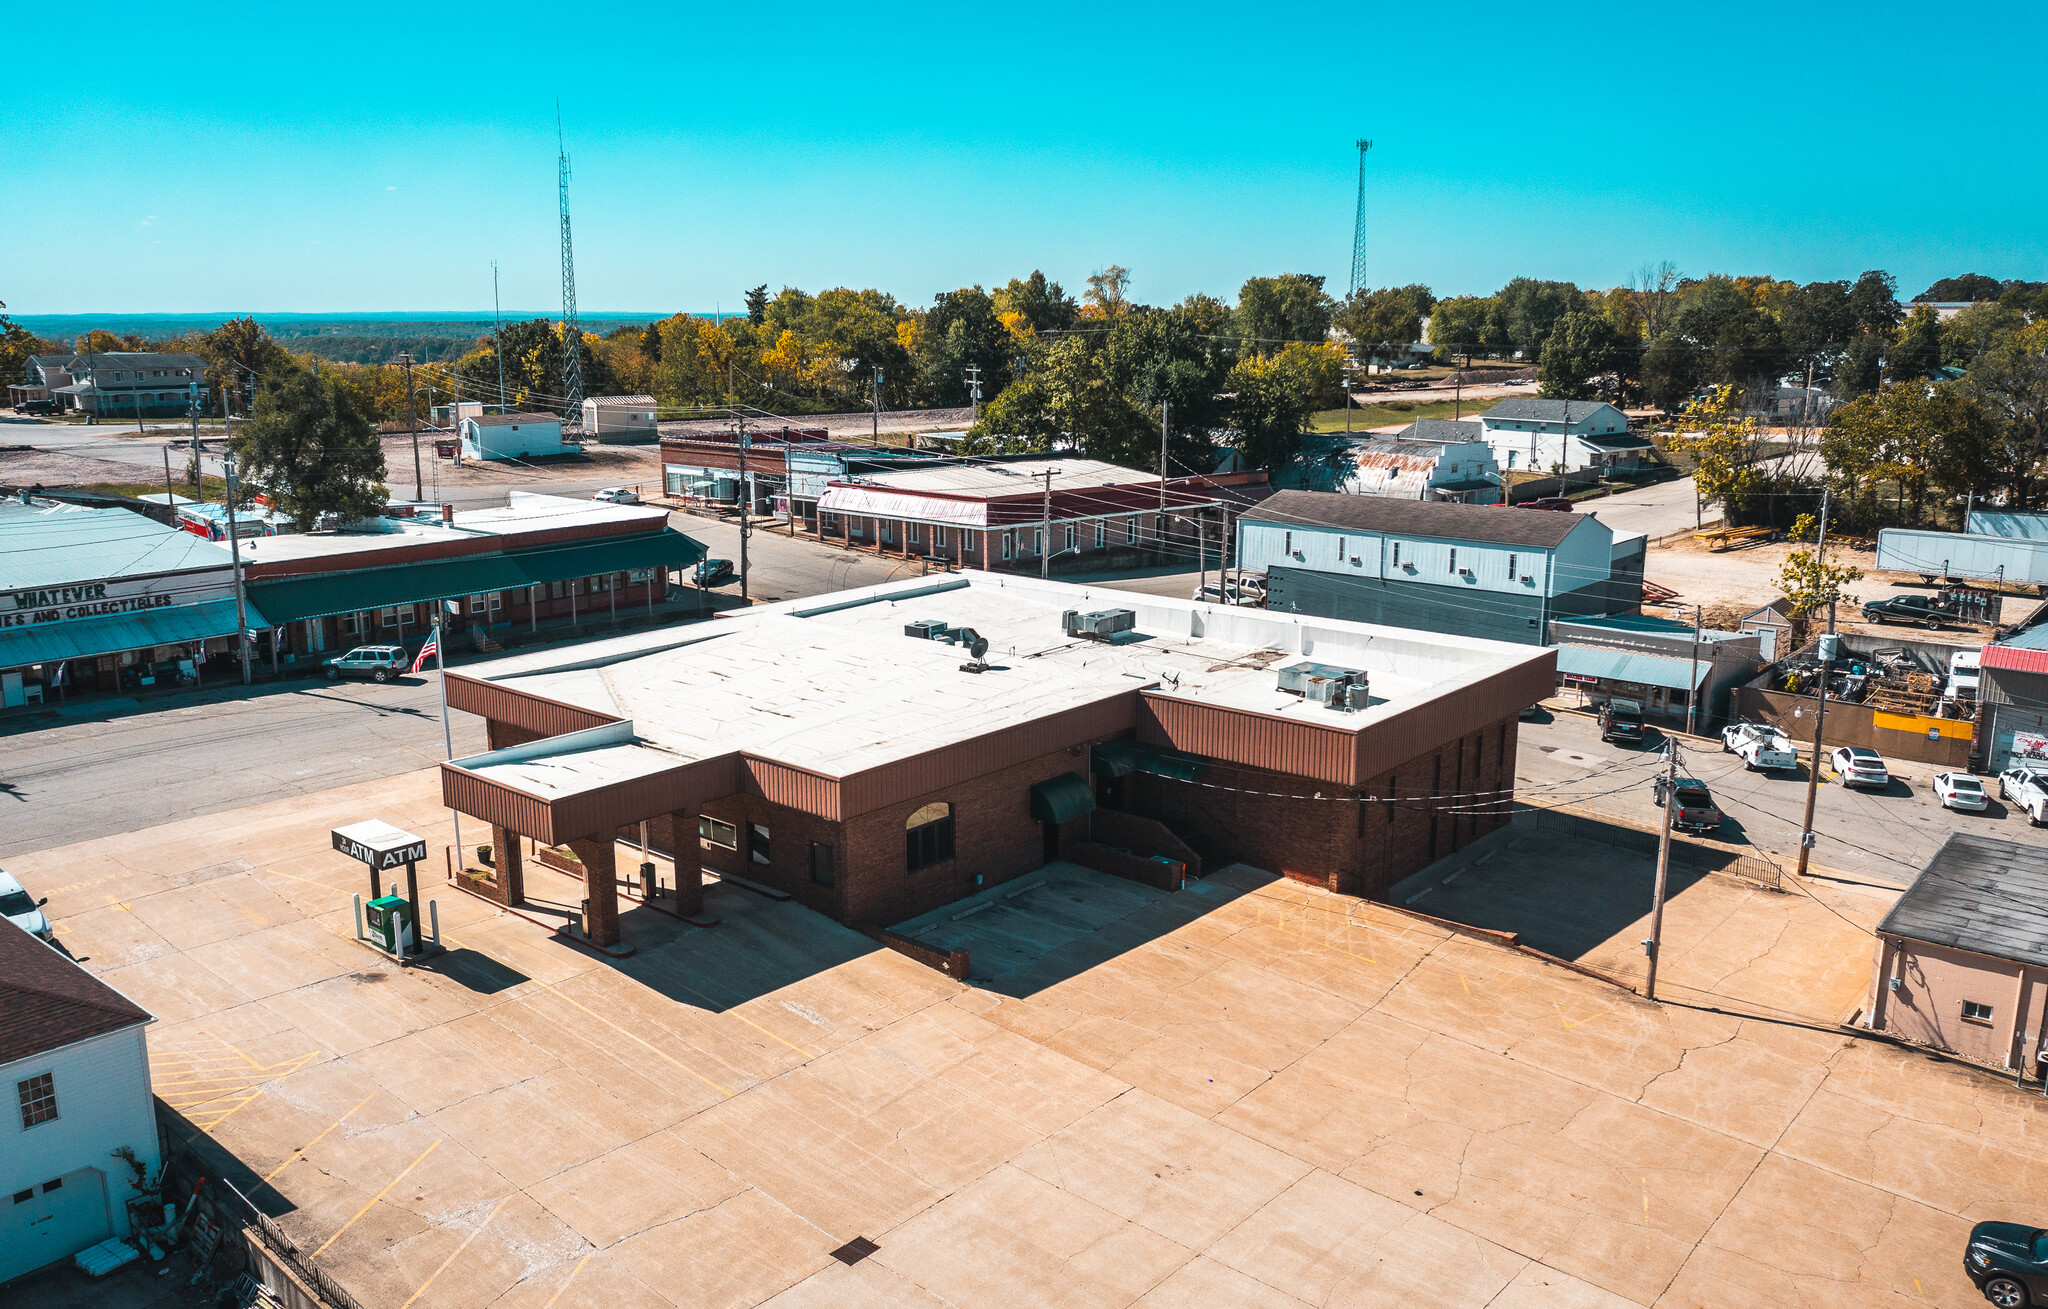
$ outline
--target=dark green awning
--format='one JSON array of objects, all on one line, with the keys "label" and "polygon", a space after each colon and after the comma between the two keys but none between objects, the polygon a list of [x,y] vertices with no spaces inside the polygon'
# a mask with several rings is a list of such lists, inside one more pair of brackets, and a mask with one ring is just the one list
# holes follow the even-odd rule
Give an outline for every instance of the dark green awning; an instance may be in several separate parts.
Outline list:
[{"label": "dark green awning", "polygon": [[1068,773],[1034,785],[1030,788],[1030,805],[1032,816],[1040,822],[1061,823],[1092,812],[1097,807],[1089,783],[1077,773]]},{"label": "dark green awning", "polygon": [[1096,774],[1117,779],[1138,772],[1183,781],[1193,781],[1206,769],[1206,761],[1197,757],[1128,739],[1098,743],[1091,750],[1091,769]]},{"label": "dark green awning", "polygon": [[686,535],[664,527],[662,531],[606,540],[383,567],[249,582],[248,597],[275,623],[502,591],[582,577],[661,566],[682,567],[704,559],[706,548]]}]

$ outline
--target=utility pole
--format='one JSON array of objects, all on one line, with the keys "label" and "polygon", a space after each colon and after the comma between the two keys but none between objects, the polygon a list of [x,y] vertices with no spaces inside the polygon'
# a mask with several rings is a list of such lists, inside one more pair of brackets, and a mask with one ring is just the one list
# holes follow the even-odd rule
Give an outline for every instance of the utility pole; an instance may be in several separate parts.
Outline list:
[{"label": "utility pole", "polygon": [[237,619],[236,639],[240,655],[242,681],[245,686],[252,683],[247,623],[245,593],[235,514],[235,501],[237,489],[235,458],[231,449],[223,457],[230,545]]},{"label": "utility pole", "polygon": [[879,424],[880,390],[884,371],[877,367],[872,376],[872,425],[871,444],[879,447]]},{"label": "utility pole", "polygon": [[1673,811],[1676,806],[1675,786],[1677,777],[1677,744],[1666,737],[1667,772],[1664,781],[1664,799],[1651,920],[1650,937],[1643,942],[1647,957],[1646,999],[1655,1001],[1663,912],[1666,898],[1671,844]]},{"label": "utility pole", "polygon": [[751,439],[746,430],[745,419],[734,410],[738,429],[739,494],[740,500],[740,592],[743,602],[748,602],[748,555],[752,490],[747,468],[747,454]]},{"label": "utility pole", "polygon": [[[1813,827],[1828,689],[1837,642],[1834,633],[1834,605],[1831,597],[1829,631],[1820,643],[1822,663],[1812,750],[1808,768],[1809,778],[1803,821],[1797,872],[1802,879],[1807,874],[1810,852],[1814,842]],[[1816,566],[1823,569],[1827,521],[1831,488],[1824,488],[1820,528],[1817,543]]]},{"label": "utility pole", "polygon": [[967,379],[969,387],[974,421],[978,422],[979,416],[979,405],[981,397],[981,382],[979,365],[969,365],[966,369]]},{"label": "utility pole", "polygon": [[175,501],[169,458],[170,445],[168,441],[163,448],[164,471],[166,486],[166,505],[172,516],[174,522],[176,518]]},{"label": "utility pole", "polygon": [[1703,609],[1696,605],[1691,657],[1691,679],[1688,689],[1688,704],[1686,720],[1688,735],[1693,734],[1695,730],[1698,689],[1699,684],[1698,667],[1700,625],[1703,620]]},{"label": "utility pole", "polygon": [[506,402],[506,394],[501,337],[502,331],[502,323],[499,296],[499,273],[497,261],[493,260],[491,265],[493,273],[494,307],[494,356],[497,361],[499,401],[499,412],[504,413]]},{"label": "utility pole", "polygon": [[1162,399],[1160,460],[1159,469],[1159,509],[1155,529],[1156,550],[1163,556],[1166,548],[1166,530],[1168,457],[1167,452],[1169,403]]},{"label": "utility pole", "polygon": [[412,381],[413,358],[408,350],[398,355],[398,361],[403,367],[405,388],[407,393],[408,414],[415,465],[415,502],[423,501],[423,476],[419,443],[419,434]]},{"label": "utility pole", "polygon": [[1043,500],[1040,556],[1041,558],[1041,579],[1049,578],[1049,564],[1052,551],[1050,490],[1052,479],[1058,468],[1048,467],[1042,474],[1045,480]]}]

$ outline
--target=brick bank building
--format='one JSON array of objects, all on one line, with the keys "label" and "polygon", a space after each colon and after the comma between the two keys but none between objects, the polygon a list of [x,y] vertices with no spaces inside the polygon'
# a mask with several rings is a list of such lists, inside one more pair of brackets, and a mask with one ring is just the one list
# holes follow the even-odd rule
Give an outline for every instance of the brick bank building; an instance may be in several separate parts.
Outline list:
[{"label": "brick bank building", "polygon": [[[882,929],[1061,859],[1174,889],[1182,876],[1237,860],[1344,892],[1368,897],[1506,821],[1519,711],[1551,690],[1555,653],[1526,646],[1222,606],[971,571],[765,606],[700,624],[497,660],[447,675],[449,704],[487,719],[490,751],[442,766],[446,803],[492,826],[496,871],[486,893],[507,902],[523,895],[520,838],[575,851],[595,888],[613,884],[619,840],[635,841],[644,822],[651,845],[681,855],[671,907],[687,915],[701,909],[701,869],[762,884],[856,928]],[[593,942],[618,940],[616,895],[593,893],[587,923]]]}]

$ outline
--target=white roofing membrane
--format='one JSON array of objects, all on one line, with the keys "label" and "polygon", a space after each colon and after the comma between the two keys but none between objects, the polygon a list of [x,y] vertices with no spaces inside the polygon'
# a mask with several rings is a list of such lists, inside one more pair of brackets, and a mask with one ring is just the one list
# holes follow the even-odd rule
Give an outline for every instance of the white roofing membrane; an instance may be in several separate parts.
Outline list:
[{"label": "white roofing membrane", "polygon": [[[687,760],[743,751],[840,777],[1149,686],[1170,697],[1245,709],[1352,731],[1485,676],[1552,655],[1543,648],[1175,600],[1106,588],[964,573],[762,607],[712,621],[473,665],[467,674],[555,700],[631,719],[639,739]],[[1304,660],[1368,671],[1373,704],[1359,712],[1341,713],[1277,689],[1277,669]],[[903,635],[904,626],[920,618],[973,628],[989,641],[987,672],[963,672],[964,648]],[[1064,635],[1061,613],[1111,608],[1136,610],[1136,632],[1109,643]]]}]

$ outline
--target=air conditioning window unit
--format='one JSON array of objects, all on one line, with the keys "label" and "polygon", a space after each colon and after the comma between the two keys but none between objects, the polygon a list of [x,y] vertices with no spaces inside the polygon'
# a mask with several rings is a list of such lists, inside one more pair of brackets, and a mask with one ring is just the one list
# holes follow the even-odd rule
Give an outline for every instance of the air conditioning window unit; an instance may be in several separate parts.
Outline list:
[{"label": "air conditioning window unit", "polygon": [[944,639],[948,632],[948,624],[941,620],[919,619],[906,624],[904,628],[904,636],[929,640]]},{"label": "air conditioning window unit", "polygon": [[1109,641],[1117,633],[1135,630],[1135,611],[1130,609],[1111,609],[1091,612],[1065,611],[1062,616],[1063,629],[1067,636]]}]

